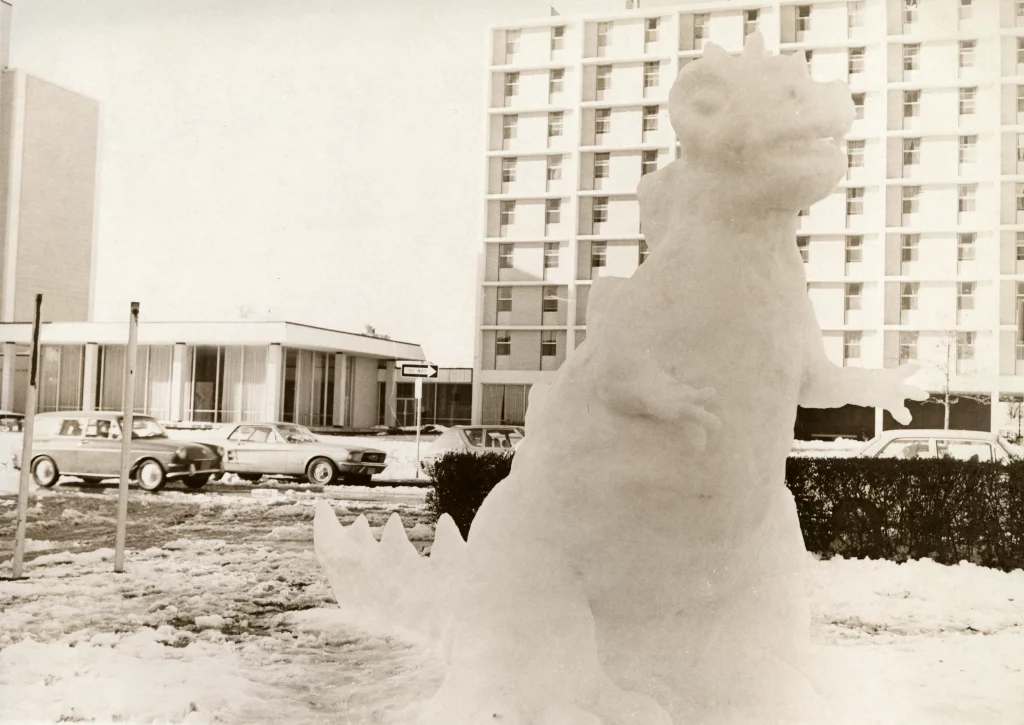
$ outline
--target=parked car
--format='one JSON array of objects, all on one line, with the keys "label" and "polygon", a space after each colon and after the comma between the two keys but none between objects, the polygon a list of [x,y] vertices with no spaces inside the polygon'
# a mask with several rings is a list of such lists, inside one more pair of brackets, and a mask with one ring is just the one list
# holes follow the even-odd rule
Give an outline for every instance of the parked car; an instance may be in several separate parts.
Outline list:
[{"label": "parked car", "polygon": [[382,472],[386,467],[386,452],[377,449],[345,443],[326,442],[301,425],[277,422],[254,422],[237,425],[229,433],[226,444],[225,470],[245,480],[255,481],[266,475],[281,475],[304,478],[313,483],[328,485],[338,482],[339,477],[352,484],[367,484],[373,475]]},{"label": "parked car", "polygon": [[479,452],[507,450],[514,449],[525,436],[524,426],[508,425],[479,425],[477,426],[455,426],[447,430],[427,447],[419,462],[421,470],[429,475],[431,467],[436,459],[446,452],[456,450]]},{"label": "parked car", "polygon": [[19,433],[23,431],[24,421],[24,414],[8,411],[0,410],[0,433],[5,433],[12,432]]},{"label": "parked car", "polygon": [[[43,413],[36,416],[30,471],[35,482],[42,487],[54,486],[61,476],[73,476],[86,481],[98,481],[119,476],[121,464],[123,415],[119,412],[70,412]],[[149,416],[135,415],[133,421],[130,449],[129,476],[145,491],[158,491],[169,480],[182,480],[188,488],[201,488],[212,476],[222,474],[223,447],[170,439],[158,421]]]},{"label": "parked car", "polygon": [[854,456],[861,457],[913,459],[918,458],[952,458],[962,460],[970,460],[1008,462],[1019,456],[1007,443],[994,433],[982,431],[930,429],[900,429],[886,431],[872,440]]}]

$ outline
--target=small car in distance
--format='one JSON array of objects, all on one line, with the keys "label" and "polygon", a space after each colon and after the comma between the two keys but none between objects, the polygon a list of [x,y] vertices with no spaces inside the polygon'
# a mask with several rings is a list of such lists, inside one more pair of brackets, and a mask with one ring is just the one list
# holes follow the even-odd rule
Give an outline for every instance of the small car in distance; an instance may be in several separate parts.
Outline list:
[{"label": "small car in distance", "polygon": [[429,475],[431,465],[443,454],[449,451],[471,451],[479,453],[514,449],[525,436],[525,427],[515,425],[487,425],[467,426],[461,425],[450,428],[429,445],[419,462],[421,471]]},{"label": "small car in distance", "polygon": [[1018,457],[1011,448],[996,434],[984,431],[930,429],[901,429],[886,431],[872,440],[853,456],[860,457],[912,459],[919,458],[951,458],[961,460],[977,460],[981,462],[1010,462]]},{"label": "small car in distance", "polygon": [[344,482],[356,485],[367,485],[373,475],[382,472],[386,467],[386,452],[376,449],[347,443],[323,441],[302,425],[278,422],[253,422],[236,425],[227,436],[225,465],[225,472],[234,473],[244,480],[256,481],[265,475],[281,475],[306,479],[312,483],[323,485],[336,484],[340,477]]},{"label": "small car in distance", "polygon": [[[120,412],[79,411],[42,413],[36,416],[30,472],[37,485],[50,488],[63,476],[72,476],[87,481],[97,481],[120,476],[123,416]],[[181,480],[189,488],[200,489],[211,477],[222,473],[223,449],[217,446],[170,439],[159,422],[150,416],[134,415],[130,448],[129,476],[145,491],[156,492],[169,480]]]},{"label": "small car in distance", "polygon": [[23,431],[24,423],[24,414],[2,410],[0,410],[0,433],[6,433],[10,432],[19,433]]}]

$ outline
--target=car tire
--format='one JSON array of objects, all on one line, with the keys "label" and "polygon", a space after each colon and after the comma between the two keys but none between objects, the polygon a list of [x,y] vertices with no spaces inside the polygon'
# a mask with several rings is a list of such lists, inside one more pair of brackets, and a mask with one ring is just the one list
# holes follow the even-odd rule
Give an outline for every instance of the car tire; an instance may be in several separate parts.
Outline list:
[{"label": "car tire", "polygon": [[37,485],[44,488],[49,488],[54,486],[60,478],[60,474],[58,469],[54,460],[48,456],[40,456],[33,461],[31,469],[32,477]]},{"label": "car tire", "polygon": [[337,480],[338,472],[334,462],[327,458],[323,457],[317,457],[310,461],[306,469],[306,474],[307,480],[311,483],[321,485],[333,485]]},{"label": "car tire", "polygon": [[151,459],[147,459],[139,464],[135,477],[139,487],[144,490],[150,492],[155,492],[161,489],[166,483],[166,474],[163,467],[158,461]]},{"label": "car tire", "polygon": [[208,483],[212,476],[211,474],[204,474],[202,475],[190,476],[183,479],[185,486],[190,489],[195,490],[201,489],[203,487]]}]

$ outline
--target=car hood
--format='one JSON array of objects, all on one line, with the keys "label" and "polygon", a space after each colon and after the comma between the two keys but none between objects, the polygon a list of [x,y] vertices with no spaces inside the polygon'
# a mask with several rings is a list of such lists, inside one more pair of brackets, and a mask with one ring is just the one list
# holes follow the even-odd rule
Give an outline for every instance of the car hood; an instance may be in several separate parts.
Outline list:
[{"label": "car hood", "polygon": [[363,446],[337,442],[330,442],[319,440],[315,443],[309,443],[297,444],[296,447],[322,447],[331,449],[346,450],[344,451],[363,453],[368,452],[379,453],[383,454],[387,452],[377,448]]}]

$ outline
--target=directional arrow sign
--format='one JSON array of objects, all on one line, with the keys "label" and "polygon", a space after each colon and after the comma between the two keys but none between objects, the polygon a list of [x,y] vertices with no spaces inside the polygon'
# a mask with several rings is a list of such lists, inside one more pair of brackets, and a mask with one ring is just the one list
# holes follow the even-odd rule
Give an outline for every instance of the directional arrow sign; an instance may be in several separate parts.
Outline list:
[{"label": "directional arrow sign", "polygon": [[426,378],[436,378],[438,373],[438,369],[434,364],[423,362],[421,363],[403,363],[401,366],[401,373],[403,377]]}]

